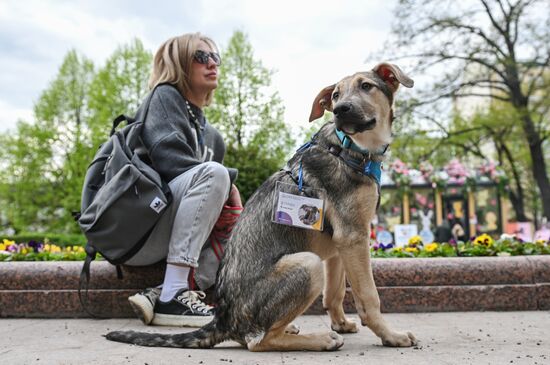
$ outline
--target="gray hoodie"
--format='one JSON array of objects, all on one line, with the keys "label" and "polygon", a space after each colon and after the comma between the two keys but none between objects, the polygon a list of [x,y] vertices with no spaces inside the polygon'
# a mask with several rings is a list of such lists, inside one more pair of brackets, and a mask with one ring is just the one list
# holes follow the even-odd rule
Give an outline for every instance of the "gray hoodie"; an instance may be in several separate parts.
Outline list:
[{"label": "gray hoodie", "polygon": [[[225,145],[219,132],[207,122],[201,109],[190,103],[189,104],[197,120],[193,119],[186,107],[185,99],[174,86],[166,84],[159,86],[154,90],[141,135],[144,144],[148,151],[152,166],[167,183],[196,165],[206,161],[215,161],[222,164],[225,152]],[[143,111],[143,104],[138,111],[137,118]]]}]

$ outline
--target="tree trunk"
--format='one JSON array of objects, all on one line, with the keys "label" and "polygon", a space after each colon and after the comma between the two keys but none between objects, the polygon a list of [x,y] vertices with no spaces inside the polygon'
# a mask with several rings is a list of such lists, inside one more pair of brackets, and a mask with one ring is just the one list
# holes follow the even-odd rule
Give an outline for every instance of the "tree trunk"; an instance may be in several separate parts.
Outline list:
[{"label": "tree trunk", "polygon": [[534,123],[529,112],[528,99],[522,92],[517,74],[517,68],[513,68],[507,72],[510,77],[509,85],[511,94],[512,103],[519,113],[522,123],[522,127],[524,131],[529,147],[530,156],[532,161],[532,173],[540,192],[543,209],[543,215],[550,219],[550,181],[548,177],[542,146],[541,138],[535,127]]},{"label": "tree trunk", "polygon": [[501,153],[505,155],[507,160],[510,165],[512,171],[514,183],[516,187],[516,191],[510,190],[509,195],[510,200],[514,209],[517,221],[524,222],[528,220],[525,214],[524,195],[522,184],[521,186],[522,181],[520,173],[516,167],[515,160],[511,152],[504,142],[500,140],[500,143],[496,145],[499,156],[499,161],[502,166],[502,158]]},{"label": "tree trunk", "polygon": [[528,221],[528,220],[525,214],[524,207],[523,197],[520,196],[512,191],[509,192],[509,197],[513,207],[517,222],[523,222]]},{"label": "tree trunk", "polygon": [[532,172],[540,192],[543,209],[543,215],[550,219],[550,180],[549,180],[540,137],[535,130],[534,124],[529,114],[524,113],[522,117],[523,126],[528,140],[530,154],[532,161]]}]

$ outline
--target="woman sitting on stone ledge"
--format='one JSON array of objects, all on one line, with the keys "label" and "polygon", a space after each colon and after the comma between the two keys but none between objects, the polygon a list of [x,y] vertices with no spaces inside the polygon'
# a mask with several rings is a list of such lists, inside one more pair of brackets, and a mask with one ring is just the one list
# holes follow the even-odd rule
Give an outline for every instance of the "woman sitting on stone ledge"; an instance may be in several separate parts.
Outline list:
[{"label": "woman sitting on stone ledge", "polygon": [[218,70],[221,60],[214,41],[198,33],[176,36],[163,43],[155,55],[149,86],[154,91],[142,134],[143,142],[148,151],[153,167],[169,185],[173,196],[173,202],[160,219],[144,246],[127,264],[134,266],[148,265],[166,259],[167,264],[164,281],[160,287],[147,289],[128,298],[139,318],[146,324],[177,326],[202,326],[212,319],[213,307],[204,303],[204,292],[192,290],[195,285],[204,290],[213,284],[223,249],[223,242],[228,236],[228,232],[242,208],[239,191],[232,183],[236,176],[236,170],[227,168],[222,165],[225,149],[225,145],[219,132],[207,122],[202,109],[210,103],[218,83]]}]

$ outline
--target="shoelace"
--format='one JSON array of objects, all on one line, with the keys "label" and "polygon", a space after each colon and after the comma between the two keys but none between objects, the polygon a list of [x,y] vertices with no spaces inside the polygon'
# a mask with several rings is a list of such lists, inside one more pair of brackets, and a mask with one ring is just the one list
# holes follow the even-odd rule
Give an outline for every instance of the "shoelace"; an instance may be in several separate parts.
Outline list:
[{"label": "shoelace", "polygon": [[160,290],[153,288],[149,289],[149,288],[140,293],[140,294],[144,296],[154,305],[154,304],[160,295]]},{"label": "shoelace", "polygon": [[184,304],[188,306],[193,310],[196,310],[201,312],[206,313],[212,309],[213,307],[206,304],[202,301],[207,295],[202,291],[194,291],[188,290],[190,291],[184,292],[188,295],[183,294],[177,297],[177,300],[181,301]]}]

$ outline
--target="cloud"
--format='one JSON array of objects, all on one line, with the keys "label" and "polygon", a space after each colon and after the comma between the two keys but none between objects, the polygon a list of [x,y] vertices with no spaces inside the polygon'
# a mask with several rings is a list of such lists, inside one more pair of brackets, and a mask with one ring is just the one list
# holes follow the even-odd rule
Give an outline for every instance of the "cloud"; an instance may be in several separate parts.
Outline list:
[{"label": "cloud", "polygon": [[2,111],[0,114],[0,126],[2,126],[2,132],[9,130],[15,130],[18,121],[22,120],[23,121],[29,122],[33,120],[33,114],[32,109],[26,108],[18,108],[6,103],[0,99],[0,110]]},{"label": "cloud", "polygon": [[366,68],[364,61],[369,53],[380,48],[390,28],[390,12],[395,0],[385,1],[344,0],[329,6],[316,1],[281,0],[276,2],[263,2],[251,0],[231,1],[181,1],[157,0],[153,2],[143,0],[131,1],[70,1],[9,0],[0,2],[0,105],[10,111],[0,118],[0,132],[14,125],[19,112],[22,118],[29,118],[33,104],[54,77],[66,53],[71,49],[76,49],[100,66],[117,47],[138,37],[150,51],[154,51],[166,38],[187,32],[200,31],[212,37],[222,47],[227,44],[232,33],[238,29],[248,34],[256,55],[266,67],[276,70],[273,80],[273,89],[278,91],[286,108],[285,119],[293,124],[306,125],[312,100],[318,90],[346,75]]}]

